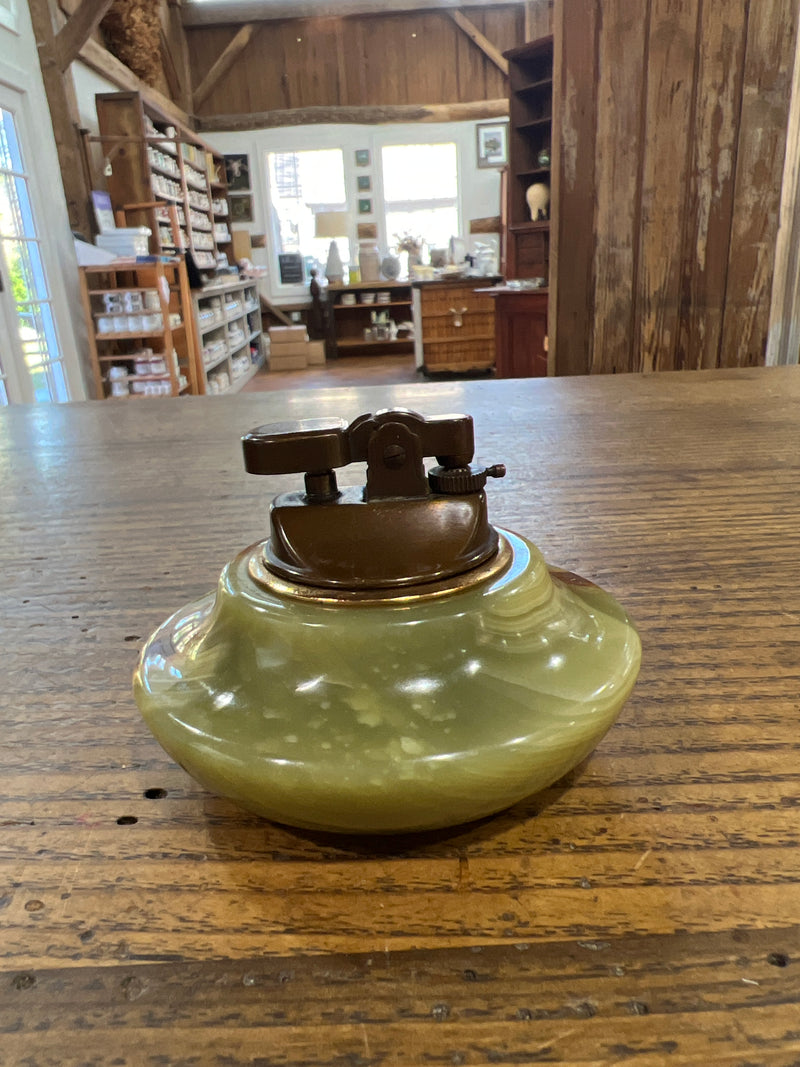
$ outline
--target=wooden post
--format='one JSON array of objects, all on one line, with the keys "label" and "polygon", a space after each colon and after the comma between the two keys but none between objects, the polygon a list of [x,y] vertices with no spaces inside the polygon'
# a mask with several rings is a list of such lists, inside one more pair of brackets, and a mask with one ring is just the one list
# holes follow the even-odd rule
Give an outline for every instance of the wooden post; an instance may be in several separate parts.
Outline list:
[{"label": "wooden post", "polygon": [[800,31],[796,37],[791,97],[787,129],[787,146],[784,164],[778,233],[777,238],[766,355],[766,365],[785,364],[797,364],[800,360]]},{"label": "wooden post", "polygon": [[[44,86],[48,102],[59,161],[63,186],[71,228],[90,239],[92,231],[89,190],[85,183],[78,108],[72,76],[69,70],[62,71],[54,26],[54,5],[51,0],[28,0],[34,33],[36,40]],[[69,49],[74,42],[71,36],[66,39]]]}]

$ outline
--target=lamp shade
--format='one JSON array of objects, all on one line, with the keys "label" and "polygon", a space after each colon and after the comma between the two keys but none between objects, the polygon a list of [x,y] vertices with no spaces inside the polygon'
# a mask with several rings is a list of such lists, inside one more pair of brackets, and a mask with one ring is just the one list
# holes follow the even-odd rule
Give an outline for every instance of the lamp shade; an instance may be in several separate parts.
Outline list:
[{"label": "lamp shade", "polygon": [[315,237],[332,239],[346,237],[349,232],[349,213],[345,211],[326,211],[315,214]]}]

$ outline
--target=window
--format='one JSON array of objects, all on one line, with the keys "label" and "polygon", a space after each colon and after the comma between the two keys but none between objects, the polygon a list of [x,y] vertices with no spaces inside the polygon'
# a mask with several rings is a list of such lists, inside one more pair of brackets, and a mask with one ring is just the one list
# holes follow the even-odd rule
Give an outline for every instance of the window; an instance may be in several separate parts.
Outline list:
[{"label": "window", "polygon": [[451,237],[459,234],[458,181],[457,148],[454,143],[406,145],[387,146],[382,149],[382,165],[387,241],[391,247],[404,235],[421,238],[430,248],[447,248]]},{"label": "window", "polygon": [[[331,241],[329,237],[315,237],[315,218],[318,213],[347,210],[343,155],[342,150],[337,148],[288,152],[267,153],[267,160],[275,242],[278,253],[299,253],[305,258],[306,272],[311,266],[324,267]],[[337,244],[342,260],[348,262],[350,258],[349,234],[337,236]]]},{"label": "window", "polygon": [[[13,114],[0,106],[0,262],[6,295],[6,307],[13,315],[26,372],[32,388],[33,399],[40,401],[66,401],[69,395],[55,324],[51,296],[43,264],[41,245],[34,220],[28,178],[23,161]],[[0,404],[8,403],[10,368],[4,361],[13,359],[14,352],[0,354]]]}]

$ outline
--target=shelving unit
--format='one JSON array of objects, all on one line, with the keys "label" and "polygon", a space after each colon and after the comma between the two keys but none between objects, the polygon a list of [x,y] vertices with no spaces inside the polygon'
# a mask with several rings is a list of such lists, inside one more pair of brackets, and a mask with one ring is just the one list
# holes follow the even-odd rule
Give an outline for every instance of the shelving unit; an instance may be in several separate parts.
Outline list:
[{"label": "shelving unit", "polygon": [[189,285],[184,260],[177,257],[171,261],[144,264],[131,260],[100,266],[80,267],[81,295],[87,326],[91,364],[97,398],[118,396],[126,400],[144,395],[175,396],[183,393],[198,394],[198,350]]},{"label": "shelving unit", "polygon": [[264,361],[264,344],[262,330],[260,302],[256,282],[237,279],[211,285],[192,293],[197,331],[200,340],[199,391],[205,394],[218,394],[236,392],[255,374]]},{"label": "shelving unit", "polygon": [[[378,336],[366,337],[364,332],[372,329],[372,316],[383,314],[398,325],[412,320],[411,282],[380,282],[330,286],[328,290],[332,334],[330,346],[333,352],[341,355],[350,354],[377,355],[388,352],[400,354],[412,352],[414,347],[413,336],[406,335],[392,339]],[[348,293],[355,299],[353,304],[343,303],[342,298]],[[378,293],[389,293],[389,299],[378,302]]]},{"label": "shelving unit", "polygon": [[[232,239],[228,224],[229,210],[223,158],[189,131],[181,128],[134,92],[96,94],[96,104],[102,150],[112,169],[107,179],[108,190],[115,210],[125,210],[126,225],[150,227],[150,251],[156,254],[172,254],[177,251],[169,220],[168,204],[176,205],[182,249],[190,249],[200,270],[214,270],[218,251],[232,260]],[[154,201],[165,201],[165,206],[153,207]]]},{"label": "shelving unit", "polygon": [[537,277],[549,278],[550,246],[550,221],[531,221],[525,194],[532,183],[541,182],[550,185],[551,168],[540,163],[537,156],[544,149],[550,149],[552,141],[553,69],[553,37],[549,36],[503,53],[509,64],[510,99],[509,104],[510,124],[506,214],[507,222],[506,242],[507,254],[506,266],[508,277],[518,279]]}]

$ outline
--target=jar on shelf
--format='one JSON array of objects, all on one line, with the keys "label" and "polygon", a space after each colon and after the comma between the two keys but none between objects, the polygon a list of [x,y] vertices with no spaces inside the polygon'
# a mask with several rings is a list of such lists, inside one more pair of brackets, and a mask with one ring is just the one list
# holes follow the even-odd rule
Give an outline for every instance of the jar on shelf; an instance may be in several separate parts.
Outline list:
[{"label": "jar on shelf", "polygon": [[370,240],[363,240],[359,242],[359,269],[362,282],[377,282],[380,278],[381,261],[377,243]]}]

